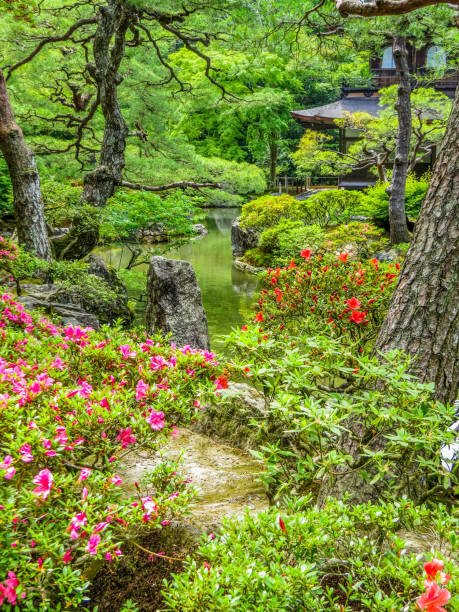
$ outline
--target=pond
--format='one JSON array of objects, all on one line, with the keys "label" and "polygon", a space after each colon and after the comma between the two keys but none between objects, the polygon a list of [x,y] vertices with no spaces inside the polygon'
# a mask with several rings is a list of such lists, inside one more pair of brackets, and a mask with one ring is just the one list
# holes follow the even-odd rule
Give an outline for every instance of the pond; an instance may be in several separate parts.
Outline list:
[{"label": "pond", "polygon": [[[208,209],[200,220],[208,230],[208,234],[189,243],[175,250],[166,251],[163,256],[173,259],[181,259],[189,261],[195,270],[202,295],[203,304],[206,311],[212,348],[221,352],[223,345],[221,336],[230,332],[232,328],[242,325],[245,319],[250,315],[253,297],[257,287],[257,277],[232,268],[231,238],[231,224],[234,218],[238,216],[239,209]],[[118,244],[100,248],[96,251],[112,266],[118,270],[126,266],[130,256],[130,251],[125,245]],[[136,304],[136,323],[143,324],[146,305],[144,301]],[[128,284],[128,290],[131,296],[138,298],[142,290]],[[141,270],[146,279],[148,264],[143,264],[135,269]],[[165,250],[164,245],[154,245],[155,252],[161,252]],[[145,246],[145,251],[152,248]]]}]

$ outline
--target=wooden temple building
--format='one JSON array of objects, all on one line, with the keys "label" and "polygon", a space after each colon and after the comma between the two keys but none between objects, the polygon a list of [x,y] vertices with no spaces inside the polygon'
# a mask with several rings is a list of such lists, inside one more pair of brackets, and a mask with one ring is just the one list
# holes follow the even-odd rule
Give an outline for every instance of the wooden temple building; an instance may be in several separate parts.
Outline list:
[{"label": "wooden temple building", "polygon": [[[394,59],[392,53],[392,45],[384,49],[382,56],[371,60],[370,65],[372,76],[370,81],[343,82],[341,90],[341,96],[339,100],[325,105],[304,110],[297,110],[291,111],[292,117],[307,129],[320,130],[339,130],[339,150],[345,153],[352,142],[359,139],[358,130],[347,128],[338,128],[334,120],[342,118],[345,113],[365,112],[376,117],[382,109],[379,103],[379,90],[397,83]],[[458,72],[445,70],[443,77],[439,80],[431,81],[428,77],[430,71],[441,66],[446,66],[446,54],[440,46],[431,45],[420,49],[408,48],[409,55],[408,59],[410,72],[413,76],[413,87],[420,86],[433,87],[453,99],[458,83]],[[377,177],[366,169],[355,171],[338,177],[338,186],[350,189],[361,189],[375,183]],[[434,152],[432,158],[425,163],[421,163],[416,166],[416,173],[421,174],[430,168],[434,160]],[[422,77],[427,77],[427,83]]]}]

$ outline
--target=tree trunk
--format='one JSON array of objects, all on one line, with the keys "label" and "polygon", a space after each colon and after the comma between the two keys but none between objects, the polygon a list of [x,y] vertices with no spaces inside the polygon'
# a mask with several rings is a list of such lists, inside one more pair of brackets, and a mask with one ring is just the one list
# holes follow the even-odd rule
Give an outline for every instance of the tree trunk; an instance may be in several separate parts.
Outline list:
[{"label": "tree trunk", "polygon": [[397,143],[391,184],[388,190],[389,194],[390,243],[395,244],[411,241],[407,226],[405,208],[405,190],[409,159],[410,144],[412,124],[410,99],[412,95],[405,37],[399,36],[394,36],[393,52],[398,82],[398,95],[395,107],[398,115],[398,125]]},{"label": "tree trunk", "polygon": [[269,142],[270,160],[270,179],[273,186],[275,186],[277,173],[278,149],[277,136],[274,132]]},{"label": "tree trunk", "polygon": [[413,356],[412,372],[422,381],[435,382],[435,397],[443,402],[453,402],[457,397],[459,382],[459,185],[459,91],[458,87],[444,138],[433,171],[432,179],[415,226],[414,235],[403,266],[397,286],[375,347],[375,351],[386,352],[392,349],[400,349]]},{"label": "tree trunk", "polygon": [[8,167],[13,189],[14,207],[19,244],[38,257],[50,262],[52,258],[51,248],[48,238],[41,194],[40,180],[33,152],[26,144],[21,129],[15,120],[14,114],[9,98],[3,73],[0,68],[0,148]]},{"label": "tree trunk", "polygon": [[[117,94],[117,88],[122,79],[118,71],[125,52],[125,39],[128,28],[136,18],[135,9],[118,0],[110,0],[107,6],[100,6],[98,16],[98,24],[93,44],[94,63],[88,64],[87,69],[97,84],[100,103],[105,122],[103,138],[98,166],[85,175],[82,200],[94,207],[103,208],[108,200],[113,194],[116,186],[122,183],[122,171],[125,165],[125,152],[128,130],[120,109]],[[74,219],[70,233],[55,243],[57,256],[61,259],[70,259],[83,258],[96,246],[99,238],[99,222],[95,219],[90,223],[83,217]]]},{"label": "tree trunk", "polygon": [[[98,167],[85,175],[84,182],[83,199],[93,206],[103,207],[112,195],[116,186],[122,182],[122,171],[125,165],[125,152],[128,130],[120,109],[117,94],[117,88],[122,79],[118,73],[119,68],[125,52],[125,39],[126,33],[135,16],[134,9],[121,2],[114,0],[110,0],[108,6],[99,6],[99,21],[93,44],[94,64],[89,64],[87,68],[97,83],[101,107],[105,122],[103,139]],[[114,35],[113,47],[109,46]]]}]

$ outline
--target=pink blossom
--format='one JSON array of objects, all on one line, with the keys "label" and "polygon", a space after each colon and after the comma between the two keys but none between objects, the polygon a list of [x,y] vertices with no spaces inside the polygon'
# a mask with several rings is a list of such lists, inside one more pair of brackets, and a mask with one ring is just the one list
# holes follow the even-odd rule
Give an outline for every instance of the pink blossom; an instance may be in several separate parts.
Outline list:
[{"label": "pink blossom", "polygon": [[0,464],[0,469],[6,469],[10,467],[13,462],[13,457],[10,455],[6,455],[3,461],[4,462]]},{"label": "pink blossom", "polygon": [[101,538],[98,534],[94,534],[90,536],[88,544],[86,548],[87,553],[88,552],[92,555],[96,555],[97,553],[97,548],[100,543],[101,539]]},{"label": "pink blossom", "polygon": [[21,457],[22,461],[26,463],[33,461],[34,457],[31,453],[31,448],[30,444],[23,444],[19,450],[22,456]]},{"label": "pink blossom", "polygon": [[139,401],[144,398],[147,397],[149,390],[149,385],[145,383],[142,379],[140,379],[137,384],[136,389],[136,401]]},{"label": "pink blossom", "polygon": [[87,479],[91,473],[91,469],[89,468],[82,468],[79,475],[78,482],[80,483]]},{"label": "pink blossom", "polygon": [[133,434],[132,436],[132,431],[131,427],[126,429],[121,429],[116,439],[122,442],[121,446],[124,448],[136,442],[136,438]]},{"label": "pink blossom", "polygon": [[106,560],[108,561],[112,561],[113,559],[113,558],[110,552],[106,552],[105,557]]},{"label": "pink blossom", "polygon": [[33,478],[33,482],[38,485],[34,490],[34,495],[41,496],[45,501],[49,494],[53,484],[53,476],[49,469],[43,469]]},{"label": "pink blossom", "polygon": [[16,469],[13,467],[9,467],[11,468],[7,468],[4,474],[4,479],[11,480],[14,476],[16,472]]},{"label": "pink blossom", "polygon": [[138,355],[136,351],[131,351],[131,348],[129,344],[125,344],[127,345],[120,345],[119,348],[124,358],[134,358]]},{"label": "pink blossom", "polygon": [[88,487],[83,487],[82,492],[82,501],[86,501],[86,500],[88,496],[89,492],[87,488]]},{"label": "pink blossom", "polygon": [[68,564],[72,559],[71,552],[72,552],[70,549],[66,551],[63,556],[62,559],[64,563]]},{"label": "pink blossom", "polygon": [[164,419],[164,412],[160,411],[160,412],[151,411],[149,415],[147,416],[146,420],[150,425],[152,429],[158,431],[164,428],[165,424]]},{"label": "pink blossom", "polygon": [[97,533],[106,528],[109,523],[108,521],[106,521],[98,523],[94,529],[94,533]]},{"label": "pink blossom", "polygon": [[109,478],[109,482],[117,486],[120,486],[122,483],[122,479],[120,476],[116,475],[113,476]]}]

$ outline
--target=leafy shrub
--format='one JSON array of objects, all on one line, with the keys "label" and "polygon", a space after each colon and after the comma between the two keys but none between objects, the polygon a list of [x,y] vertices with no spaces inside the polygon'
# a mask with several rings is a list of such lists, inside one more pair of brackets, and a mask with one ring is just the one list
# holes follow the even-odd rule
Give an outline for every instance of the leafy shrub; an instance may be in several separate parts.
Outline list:
[{"label": "leafy shrub", "polygon": [[299,215],[304,222],[308,224],[317,224],[323,227],[337,223],[347,223],[352,215],[359,208],[362,198],[362,194],[357,191],[353,191],[332,189],[319,192],[304,200],[299,203]]},{"label": "leafy shrub", "polygon": [[271,253],[279,249],[279,241],[283,234],[293,229],[297,229],[303,227],[302,221],[293,220],[287,218],[283,218],[273,227],[265,230],[261,233],[259,241],[259,246],[263,251]]},{"label": "leafy shrub", "polygon": [[244,228],[253,227],[262,228],[262,229],[271,227],[275,225],[283,218],[299,220],[299,202],[289,195],[276,196],[268,195],[257,198],[246,203],[242,209],[240,219],[240,225]]},{"label": "leafy shrub", "polygon": [[299,227],[293,228],[280,235],[278,241],[278,247],[275,254],[276,256],[273,261],[273,266],[284,266],[297,256],[298,253],[305,249],[320,250],[324,245],[324,230],[318,225],[302,225]]},{"label": "leafy shrub", "polygon": [[3,157],[0,157],[0,216],[6,213],[12,212],[12,191],[11,182],[8,169],[5,161]]},{"label": "leafy shrub", "polygon": [[245,162],[238,162],[216,157],[201,158],[207,170],[215,180],[223,185],[223,190],[231,193],[240,195],[259,194],[263,193],[266,189],[266,180],[262,169],[253,164]]},{"label": "leafy shrub", "polygon": [[61,182],[51,179],[47,179],[42,182],[41,187],[46,219],[54,227],[68,227],[72,222],[73,218],[79,211],[81,203],[82,186],[77,184],[70,184]]},{"label": "leafy shrub", "polygon": [[[415,507],[407,500],[380,505],[365,504],[350,508],[341,503],[329,501],[322,511],[303,503],[291,504],[283,514],[274,508],[253,517],[247,514],[243,521],[226,520],[221,533],[203,542],[198,550],[198,558],[189,558],[185,571],[173,577],[164,593],[169,610],[180,612],[214,611],[314,610],[318,612],[366,612],[382,612],[411,610],[423,588],[422,562],[432,558],[431,549],[441,551],[445,569],[451,576],[451,610],[455,610],[459,604],[457,585],[459,574],[455,533],[459,526],[458,519],[450,516],[442,505],[433,511],[423,507]],[[421,541],[414,535],[417,546],[412,543],[413,531],[426,532]]]},{"label": "leafy shrub", "polygon": [[[377,182],[374,186],[367,188],[361,204],[359,208],[361,212],[370,216],[378,223],[386,225],[389,223],[389,195],[385,192],[390,183]],[[418,179],[412,175],[408,176],[406,184],[406,195],[405,204],[406,214],[408,218],[414,220],[418,217],[422,203],[428,188],[431,177],[427,174]]]},{"label": "leafy shrub", "polygon": [[256,267],[261,268],[265,268],[270,265],[272,257],[271,253],[267,253],[267,252],[256,246],[255,248],[247,250],[243,256],[243,260],[250,265]]},{"label": "leafy shrub", "polygon": [[219,412],[225,411],[224,402],[237,411],[232,422],[241,423],[253,431],[259,449],[255,454],[263,464],[262,480],[272,501],[285,494],[300,495],[310,492],[322,499],[329,494],[342,498],[346,491],[354,500],[380,499],[389,501],[406,493],[416,500],[431,498],[450,499],[458,492],[458,471],[443,463],[440,450],[443,445],[453,443],[457,434],[447,429],[456,419],[453,407],[445,407],[430,400],[433,385],[420,384],[408,375],[408,358],[395,354],[387,354],[381,362],[343,347],[342,338],[306,334],[291,336],[250,325],[232,333],[228,340],[233,358],[232,378],[239,374],[261,393],[263,409],[242,407],[228,394],[222,398]]},{"label": "leafy shrub", "polygon": [[16,602],[27,610],[55,610],[72,607],[80,609],[88,583],[85,575],[93,559],[115,560],[121,553],[122,541],[135,539],[135,527],[161,528],[162,523],[186,509],[190,494],[174,465],[160,469],[139,485],[135,497],[122,493],[121,459],[140,446],[156,450],[173,432],[172,419],[187,421],[193,416],[202,394],[211,393],[218,386],[216,358],[212,353],[185,348],[176,350],[156,338],[143,340],[118,330],[105,329],[100,333],[76,327],[61,329],[36,314],[28,314],[8,293],[0,299],[0,326],[3,332],[0,347],[0,406],[2,413],[0,472],[1,476],[0,499],[0,601],[11,610]]},{"label": "leafy shrub", "polygon": [[150,192],[140,192],[125,190],[119,190],[108,202],[104,209],[100,232],[101,238],[107,241],[133,238],[136,232],[141,229],[162,225],[166,233],[173,235],[194,235],[192,228],[192,219],[194,211],[192,201],[185,195],[181,193],[176,193],[163,197]]},{"label": "leafy shrub", "polygon": [[315,194],[305,200],[300,201],[289,195],[274,196],[270,195],[258,198],[247,203],[243,206],[241,214],[241,226],[246,228],[251,227],[257,227],[262,229],[269,228],[277,224],[284,218],[300,221],[304,224],[315,224],[324,227],[333,223],[340,223],[349,221],[350,216],[358,209],[361,203],[362,196],[359,192],[342,190],[327,190]]},{"label": "leafy shrub", "polygon": [[389,239],[384,236],[384,230],[369,223],[351,222],[328,231],[326,245],[328,249],[341,252],[351,250],[352,254],[360,258],[367,258],[378,252],[383,251],[389,246]]}]

